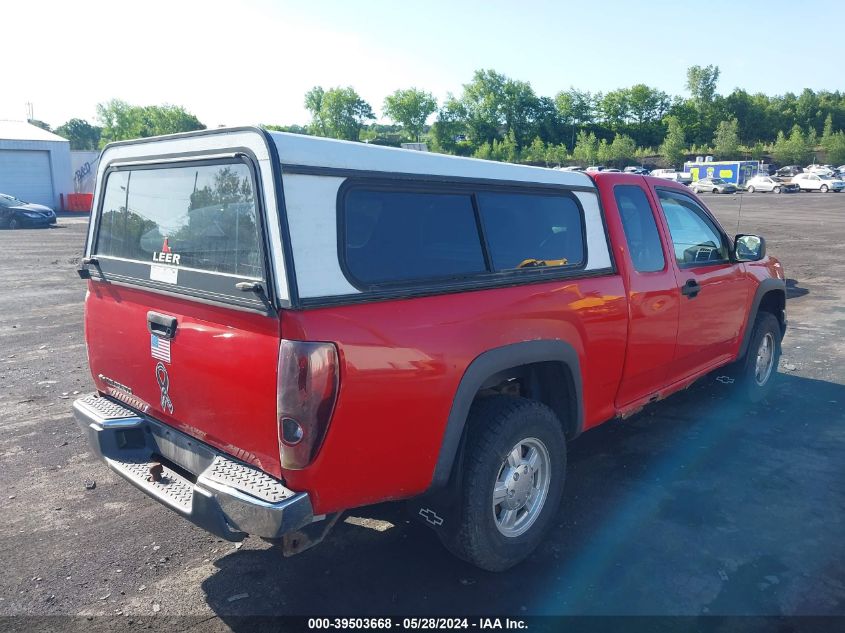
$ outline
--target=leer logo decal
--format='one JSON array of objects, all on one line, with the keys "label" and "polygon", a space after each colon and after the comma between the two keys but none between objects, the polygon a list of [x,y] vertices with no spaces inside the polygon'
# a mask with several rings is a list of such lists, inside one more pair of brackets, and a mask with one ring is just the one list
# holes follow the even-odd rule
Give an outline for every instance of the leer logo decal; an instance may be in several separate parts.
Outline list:
[{"label": "leer logo decal", "polygon": [[169,376],[166,367],[162,362],[158,362],[155,369],[156,380],[161,390],[161,397],[160,402],[162,411],[166,411],[172,415],[174,410],[173,404],[168,392],[169,392]]},{"label": "leer logo decal", "polygon": [[153,253],[152,258],[154,262],[168,263],[169,264],[180,265],[180,255],[176,253],[173,253],[167,237],[165,236],[161,250]]}]

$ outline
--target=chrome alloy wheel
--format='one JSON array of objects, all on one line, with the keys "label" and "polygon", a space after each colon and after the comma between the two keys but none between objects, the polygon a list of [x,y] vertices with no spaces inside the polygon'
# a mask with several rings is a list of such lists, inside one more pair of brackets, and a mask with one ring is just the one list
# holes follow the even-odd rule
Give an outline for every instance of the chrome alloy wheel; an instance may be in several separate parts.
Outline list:
[{"label": "chrome alloy wheel", "polygon": [[511,450],[500,467],[493,489],[493,511],[496,527],[503,536],[511,538],[519,536],[527,531],[536,521],[543,509],[550,483],[551,465],[548,451],[544,443],[538,439],[532,437],[520,440]]},{"label": "chrome alloy wheel", "polygon": [[775,345],[774,339],[771,333],[766,333],[760,343],[757,353],[754,378],[758,386],[762,386],[766,384],[773,370],[775,354],[774,355]]}]

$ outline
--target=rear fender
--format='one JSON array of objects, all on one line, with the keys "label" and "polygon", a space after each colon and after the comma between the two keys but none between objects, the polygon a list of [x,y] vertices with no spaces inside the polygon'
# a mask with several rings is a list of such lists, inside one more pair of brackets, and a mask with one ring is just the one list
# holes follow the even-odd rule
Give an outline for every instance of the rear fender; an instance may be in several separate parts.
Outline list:
[{"label": "rear fender", "polygon": [[571,373],[575,396],[573,437],[583,430],[583,406],[581,373],[579,357],[573,346],[562,340],[533,340],[513,344],[489,350],[476,357],[466,370],[456,391],[431,484],[428,492],[408,501],[409,512],[417,519],[437,530],[458,520],[460,494],[462,487],[462,461],[465,439],[465,428],[471,406],[480,389],[494,376],[525,365],[550,361],[563,363]]}]

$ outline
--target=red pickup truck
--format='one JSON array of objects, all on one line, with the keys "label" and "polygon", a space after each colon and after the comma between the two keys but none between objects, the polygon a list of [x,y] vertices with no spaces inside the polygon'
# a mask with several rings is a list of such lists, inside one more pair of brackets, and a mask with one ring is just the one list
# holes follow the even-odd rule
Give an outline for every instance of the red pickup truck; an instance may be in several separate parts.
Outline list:
[{"label": "red pickup truck", "polygon": [[387,500],[408,500],[414,516],[434,528],[450,551],[484,569],[503,570],[526,558],[554,522],[564,484],[567,442],[608,419],[628,416],[715,370],[731,372],[742,395],[759,402],[771,387],[786,326],[784,272],[757,235],[728,237],[701,200],[677,182],[628,174],[581,174],[241,128],[109,144],[102,154],[81,277],[87,280],[84,329],[95,392],[76,401],[73,408],[97,455],[136,487],[205,529],[231,541],[250,534],[279,542],[287,555],[317,544],[344,510]]}]

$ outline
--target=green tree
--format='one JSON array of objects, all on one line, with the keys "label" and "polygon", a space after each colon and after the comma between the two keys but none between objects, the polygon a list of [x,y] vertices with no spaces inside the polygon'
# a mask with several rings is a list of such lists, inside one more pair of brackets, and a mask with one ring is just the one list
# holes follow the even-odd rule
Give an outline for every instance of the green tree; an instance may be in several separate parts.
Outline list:
[{"label": "green tree", "polygon": [[151,106],[136,106],[120,100],[115,99],[97,105],[97,117],[102,126],[99,143],[101,147],[110,142],[136,138],[140,138],[205,129],[204,125],[193,115],[180,106],[171,105]]},{"label": "green tree", "polygon": [[595,118],[594,99],[591,93],[571,88],[567,91],[559,92],[555,98],[555,104],[561,121],[566,125],[571,126],[571,145],[574,149],[576,141],[576,134],[579,128],[593,122]]},{"label": "green tree", "polygon": [[718,66],[709,65],[705,67],[695,65],[687,68],[687,79],[686,86],[691,96],[691,103],[697,115],[697,129],[690,129],[689,139],[695,142],[707,142],[712,136],[716,121],[717,107],[717,101],[716,88],[720,74],[720,70]]},{"label": "green tree", "polygon": [[630,103],[630,91],[625,88],[611,91],[602,96],[599,102],[598,107],[603,119],[611,128],[615,129],[624,124],[630,119],[631,106]]},{"label": "green tree", "polygon": [[636,151],[636,145],[632,137],[622,134],[617,134],[608,148],[608,162],[620,168],[625,166],[634,158]]},{"label": "green tree", "polygon": [[91,125],[87,121],[77,118],[73,118],[68,121],[57,128],[55,133],[69,140],[71,150],[96,150],[99,146],[101,132],[101,128]]},{"label": "green tree", "polygon": [[522,160],[531,163],[543,163],[548,164],[547,155],[547,149],[546,145],[538,135],[527,148],[522,152]]},{"label": "green tree", "polygon": [[535,94],[529,83],[513,80],[491,69],[475,71],[472,80],[463,86],[463,91],[454,110],[460,109],[467,133],[472,143],[478,146],[482,143],[502,139],[506,131],[512,131],[518,148],[528,143],[537,133],[539,127],[548,113],[544,104]]},{"label": "green tree", "polygon": [[687,68],[687,79],[686,86],[697,108],[701,111],[705,108],[713,103],[716,93],[716,88],[720,74],[720,70],[718,66],[709,65],[705,67],[695,65]]},{"label": "green tree", "polygon": [[306,126],[295,124],[285,126],[281,125],[266,124],[261,126],[265,129],[272,131],[276,131],[304,135],[309,135],[310,131]]},{"label": "green tree", "polygon": [[598,158],[599,143],[594,133],[581,130],[578,135],[572,154],[573,160],[586,166],[589,166],[596,163]]},{"label": "green tree", "polygon": [[677,117],[671,116],[666,116],[667,132],[663,142],[660,148],[660,153],[671,167],[675,167],[682,163],[686,152],[686,141],[683,129]]},{"label": "green tree", "polygon": [[665,114],[669,106],[669,98],[666,93],[643,84],[638,84],[631,87],[628,92],[628,106],[631,118],[639,126],[661,119]]},{"label": "green tree", "polygon": [[320,86],[316,86],[306,93],[304,101],[305,108],[312,114],[312,121],[309,127],[312,134],[319,136],[327,136],[326,127],[323,117],[323,98],[325,94],[325,90]]},{"label": "green tree", "polygon": [[739,151],[739,145],[738,122],[735,118],[725,121],[721,121],[718,125],[713,139],[714,151],[717,157],[722,160],[737,158]]},{"label": "green tree", "polygon": [[772,156],[775,162],[782,165],[786,165],[792,163],[792,153],[783,131],[779,131],[772,148]]},{"label": "green tree", "polygon": [[559,166],[568,160],[568,153],[566,145],[562,143],[556,145],[548,144],[546,150],[546,155],[545,160],[547,164],[553,164]]},{"label": "green tree", "polygon": [[606,139],[601,139],[598,145],[596,157],[597,164],[606,165],[612,162],[612,158],[610,151],[610,145],[608,144]]},{"label": "green tree", "polygon": [[825,120],[824,128],[821,140],[821,145],[825,152],[827,162],[837,165],[845,163],[845,132],[841,131],[835,132],[833,130],[832,114],[828,114]]},{"label": "green tree", "polygon": [[460,139],[468,135],[466,120],[466,111],[461,102],[450,94],[438,112],[436,120],[432,126],[429,135],[430,147],[432,151],[451,153],[460,153]]},{"label": "green tree", "polygon": [[472,155],[476,158],[488,160],[493,160],[492,148],[490,143],[485,142],[480,145]]},{"label": "green tree", "polygon": [[500,141],[494,140],[492,144],[491,151],[492,158],[495,160],[513,163],[517,163],[520,158],[520,153],[515,134],[513,130],[509,130],[508,134]]},{"label": "green tree", "polygon": [[384,99],[383,112],[385,116],[401,124],[410,138],[419,141],[427,120],[437,110],[437,100],[429,93],[412,87],[404,90],[398,90]]},{"label": "green tree", "polygon": [[809,157],[812,151],[812,147],[808,145],[808,141],[799,125],[795,124],[787,138],[783,132],[779,132],[772,151],[772,155],[776,162],[783,164],[803,164]]},{"label": "green tree", "polygon": [[829,145],[834,135],[833,128],[832,115],[828,114],[825,120],[821,140],[821,144],[825,151],[829,151]]},{"label": "green tree", "polygon": [[376,119],[371,106],[359,96],[351,86],[346,88],[338,87],[324,90],[320,85],[306,93],[305,106],[312,114],[312,129],[317,135],[346,140],[359,140],[360,131],[366,121]]}]

